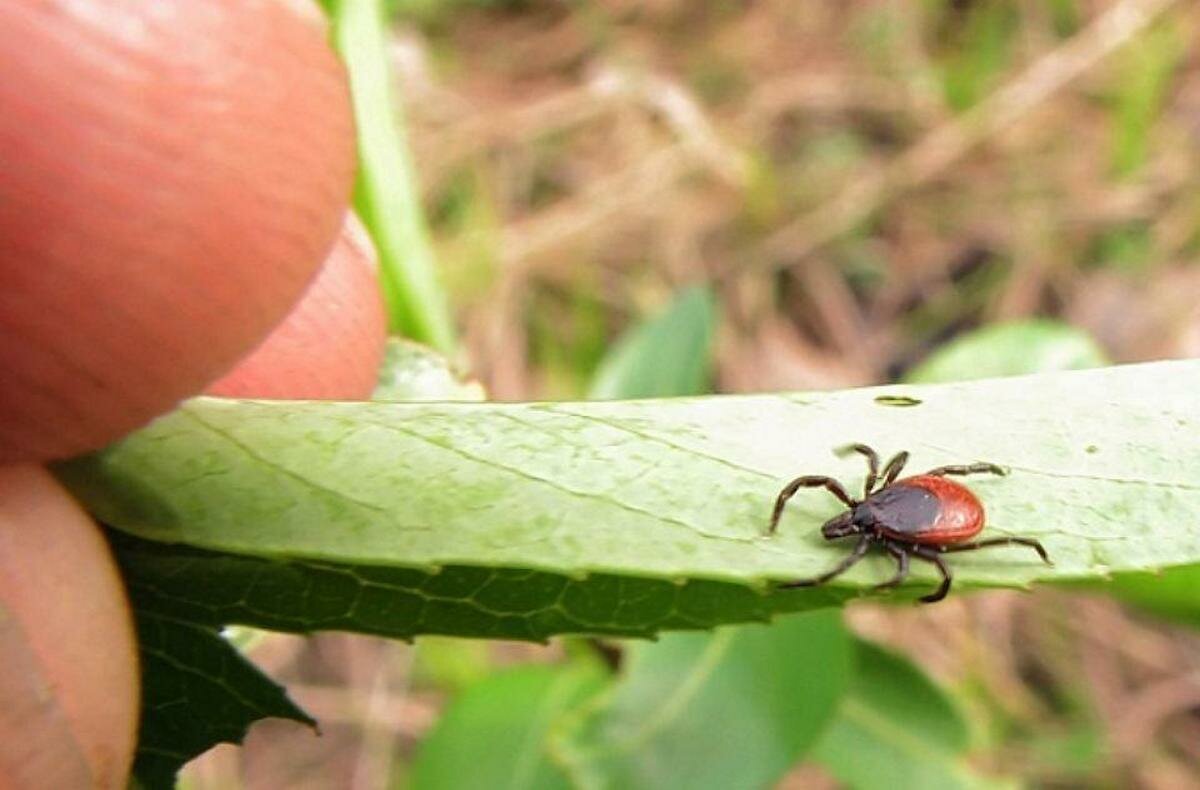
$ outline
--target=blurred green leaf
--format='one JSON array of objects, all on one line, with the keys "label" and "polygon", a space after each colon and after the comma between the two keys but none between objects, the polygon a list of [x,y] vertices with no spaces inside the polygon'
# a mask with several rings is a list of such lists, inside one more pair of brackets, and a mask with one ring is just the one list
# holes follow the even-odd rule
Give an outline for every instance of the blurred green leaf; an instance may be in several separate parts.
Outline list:
[{"label": "blurred green leaf", "polygon": [[783,197],[778,163],[773,161],[766,151],[758,150],[750,150],[746,157],[745,185],[743,191],[743,203],[742,210],[746,223],[756,232],[761,232],[779,223],[785,207]]},{"label": "blurred green leaf", "polygon": [[[1101,580],[1111,573],[1146,571],[1200,562],[1200,533],[1179,527],[1200,519],[1200,490],[1189,470],[1200,467],[1200,447],[1178,439],[1200,421],[1200,362],[1161,363],[943,385],[900,385],[827,393],[547,404],[273,402],[197,399],[107,450],[57,466],[58,475],[101,521],[131,536],[119,544],[131,584],[143,584],[161,600],[164,613],[183,609],[211,624],[235,622],[285,630],[339,628],[402,636],[428,633],[537,639],[557,633],[650,634],[660,629],[703,628],[829,605],[879,581],[890,570],[885,557],[872,558],[828,587],[778,591],[767,583],[820,573],[846,551],[821,541],[817,527],[843,507],[821,491],[806,492],[790,504],[775,537],[763,537],[765,521],[781,484],[799,473],[826,472],[859,486],[864,472],[860,459],[834,457],[849,440],[913,453],[910,469],[983,458],[1011,468],[1011,475],[972,483],[988,507],[991,534],[1023,534],[1042,539],[1057,564],[1051,569],[1017,548],[954,558],[958,589],[1058,580]],[[932,570],[920,565],[899,597],[915,597],[936,579]],[[920,404],[897,409],[885,398],[910,397]]]},{"label": "blurred green leaf", "polygon": [[695,286],[682,292],[664,313],[624,336],[602,363],[596,374],[590,394],[591,399],[667,397],[707,391],[711,367],[711,344],[716,318],[714,297],[710,289],[703,286]]},{"label": "blurred green leaf", "polygon": [[[990,91],[1007,65],[1011,55],[1011,45],[1018,28],[1018,16],[1012,3],[984,0],[967,5],[964,20],[956,32],[954,44],[942,61],[944,88],[948,103],[955,110],[964,110],[974,105]],[[948,20],[956,20],[959,15],[947,13]]]},{"label": "blurred green leaf", "polygon": [[552,751],[576,786],[628,789],[677,787],[691,790],[766,787],[779,778],[815,740],[830,717],[848,681],[852,646],[836,611],[820,611],[783,619],[770,626],[746,626],[722,629],[713,634],[671,634],[654,644],[631,645],[622,675],[611,689],[552,734]]},{"label": "blurred green leaf", "polygon": [[927,359],[908,373],[905,380],[912,383],[946,382],[1100,367],[1109,363],[1101,348],[1087,333],[1064,324],[1048,320],[1028,320],[993,325],[974,331],[939,348]]},{"label": "blurred green leaf", "polygon": [[463,790],[467,788],[507,788],[511,790],[550,790],[571,787],[561,768],[549,760],[546,735],[552,725],[566,712],[601,690],[610,677],[597,663],[576,661],[564,666],[528,666],[494,675],[471,686],[447,707],[436,726],[424,740],[413,766],[412,790]]},{"label": "blurred green leaf", "polygon": [[503,267],[501,260],[504,222],[486,164],[472,161],[463,164],[441,184],[427,210],[430,224],[437,229],[437,254],[443,281],[453,303],[469,312],[473,307],[493,298]]},{"label": "blurred green leaf", "polygon": [[968,744],[968,730],[958,711],[941,690],[916,666],[904,657],[863,640],[855,640],[855,660],[848,691],[832,721],[814,747],[810,758],[827,768],[839,781],[856,790],[889,790],[896,787],[934,790],[983,787],[996,785],[973,772],[964,757]]},{"label": "blurred green leaf", "polygon": [[358,135],[359,172],[355,190],[355,208],[370,232],[379,256],[381,281],[392,330],[448,354],[454,348],[454,336],[446,297],[437,280],[434,258],[421,208],[417,180],[405,137],[400,103],[393,102],[388,37],[383,0],[324,0],[333,24],[333,40],[347,68]]},{"label": "blurred green leaf", "polygon": [[584,270],[573,275],[572,289],[565,291],[553,290],[531,294],[527,310],[527,331],[531,362],[541,375],[541,388],[547,400],[576,400],[586,391],[594,371],[605,355],[609,345],[609,309],[597,295],[601,290],[594,271]]},{"label": "blurred green leaf", "polygon": [[489,641],[445,637],[427,636],[417,641],[411,676],[414,684],[429,686],[446,693],[457,693],[489,677],[496,668]]},{"label": "blurred green leaf", "polygon": [[316,723],[289,699],[283,689],[266,677],[213,629],[156,615],[140,608],[136,591],[133,596],[142,682],[142,704],[133,774],[140,786],[154,790],[173,788],[175,775],[184,763],[219,743],[240,743],[250,725],[260,718],[281,717],[312,725]]},{"label": "blurred green leaf", "polygon": [[1150,133],[1160,117],[1173,78],[1187,53],[1186,41],[1175,24],[1165,22],[1138,37],[1125,47],[1118,62],[1119,76],[1113,81],[1116,91],[1113,114],[1112,168],[1118,177],[1128,177],[1137,172],[1145,162],[1150,148]]},{"label": "blurred green leaf", "polygon": [[1108,268],[1130,276],[1145,276],[1157,258],[1148,221],[1136,219],[1128,222],[1115,223],[1098,234],[1090,247],[1084,264],[1089,268]]},{"label": "blurred green leaf", "polygon": [[1125,601],[1136,605],[1161,617],[1200,628],[1200,564],[1167,568],[1159,572],[1122,574],[1114,578],[1109,590]]},{"label": "blurred green leaf", "polygon": [[1060,38],[1065,38],[1075,34],[1081,26],[1080,11],[1075,0],[1048,0],[1046,6],[1051,19],[1054,31]]},{"label": "blurred green leaf", "polygon": [[1102,722],[1094,721],[1089,717],[1072,718],[1068,727],[1040,727],[1027,732],[1028,743],[1021,744],[1027,749],[1027,756],[1022,762],[1021,770],[1024,776],[1037,776],[1039,787],[1098,787],[1111,786],[1111,770],[1112,748],[1107,730]]}]

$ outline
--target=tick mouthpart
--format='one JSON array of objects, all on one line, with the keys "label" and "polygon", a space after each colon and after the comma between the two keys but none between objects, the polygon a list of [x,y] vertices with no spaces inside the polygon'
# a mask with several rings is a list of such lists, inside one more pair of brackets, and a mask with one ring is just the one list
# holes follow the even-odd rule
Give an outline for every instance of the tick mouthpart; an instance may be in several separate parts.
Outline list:
[{"label": "tick mouthpart", "polygon": [[831,540],[858,533],[859,531],[853,522],[853,511],[848,511],[831,519],[824,524],[821,529],[823,537],[827,540]]}]

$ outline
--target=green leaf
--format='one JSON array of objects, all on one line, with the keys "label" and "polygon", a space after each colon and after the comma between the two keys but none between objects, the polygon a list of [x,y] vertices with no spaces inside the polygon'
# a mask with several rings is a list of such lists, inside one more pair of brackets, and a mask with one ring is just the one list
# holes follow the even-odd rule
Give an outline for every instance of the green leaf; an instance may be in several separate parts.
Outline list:
[{"label": "green leaf", "polygon": [[[1098,367],[1106,364],[1104,352],[1087,333],[1053,321],[1034,320],[992,326],[973,332],[941,348],[906,377],[913,382],[953,381],[1055,370]],[[1152,572],[1123,574],[1114,579],[1108,591],[1124,600],[1165,618],[1200,627],[1200,565],[1182,565]]]},{"label": "green leaf", "polygon": [[571,787],[561,768],[552,763],[546,750],[546,735],[557,718],[598,692],[608,681],[608,674],[594,662],[577,661],[565,666],[528,666],[497,674],[475,684],[452,702],[423,743],[413,766],[412,784],[413,790],[453,790],[488,787],[515,790],[548,790]]},{"label": "green leaf", "polygon": [[1188,52],[1187,44],[1177,25],[1163,24],[1152,28],[1136,38],[1123,49],[1117,65],[1120,75],[1112,81],[1116,89],[1113,105],[1112,169],[1118,178],[1127,178],[1136,174],[1145,163],[1152,145],[1154,124],[1162,117],[1164,104],[1170,95],[1171,85]]},{"label": "green leaf", "polygon": [[134,779],[144,788],[173,788],[175,775],[185,762],[221,742],[240,743],[250,725],[260,718],[281,717],[316,726],[314,721],[295,705],[278,685],[265,676],[213,629],[158,615],[141,607],[135,593],[134,600],[142,679],[142,706],[137,749],[133,770]]},{"label": "green leaf", "polygon": [[[839,617],[824,613],[785,621],[770,630],[759,627],[725,628],[702,635],[670,636],[654,643],[627,647],[628,672],[598,709],[579,712],[571,737],[558,749],[578,786],[633,787],[689,786],[750,787],[776,782],[811,742],[843,689],[848,637]],[[716,311],[708,288],[685,291],[665,313],[629,332],[602,366],[593,394],[599,397],[679,396],[698,394],[707,389]],[[756,740],[748,751],[726,734],[735,729]],[[812,701],[803,695],[810,688],[818,689]],[[822,667],[814,677],[805,663]]]},{"label": "green leaf", "polygon": [[[843,699],[836,717],[815,748],[812,757],[849,787],[861,790],[896,787],[947,788],[974,788],[995,784],[972,772],[964,759],[969,737],[966,726],[954,705],[920,669],[905,658],[864,640],[856,641],[857,666],[849,694]],[[1035,320],[990,326],[971,333],[937,350],[929,359],[908,374],[909,382],[943,382],[1102,366],[1105,362],[1103,353],[1088,334],[1056,322]]]},{"label": "green leaf", "polygon": [[1186,565],[1166,569],[1160,572],[1122,574],[1113,579],[1111,590],[1118,597],[1164,618],[1200,628],[1200,565]]},{"label": "green leaf", "polygon": [[418,640],[410,673],[410,683],[450,695],[456,694],[490,677],[497,670],[497,662],[488,641],[434,636],[427,636]]},{"label": "green leaf", "polygon": [[1046,320],[1028,320],[990,326],[970,333],[941,347],[906,376],[906,380],[913,383],[945,382],[1099,367],[1109,364],[1105,353],[1087,333],[1058,322]]},{"label": "green leaf", "polygon": [[236,622],[277,631],[341,630],[407,639],[426,634],[539,641],[560,633],[648,637],[663,629],[705,629],[727,622],[766,621],[775,613],[839,601],[845,593],[825,592],[817,599],[771,599],[758,590],[741,585],[698,580],[685,584],[613,574],[592,574],[584,578],[520,569],[453,566],[429,570],[297,560],[285,561],[214,552],[144,540],[114,532],[110,534],[126,583],[157,609],[184,620],[214,626]]},{"label": "green leaf", "polygon": [[[1200,532],[1185,527],[1200,518],[1200,446],[1179,439],[1200,421],[1200,362],[1162,363],[934,386],[900,385],[832,393],[717,397],[624,402],[539,404],[258,402],[197,399],[108,450],[58,466],[60,476],[102,522],[162,546],[126,548],[126,566],[148,576],[161,594],[210,613],[211,621],[296,629],[349,628],[396,635],[439,633],[537,639],[561,631],[643,635],[659,629],[700,628],[828,605],[886,578],[890,563],[874,557],[825,588],[774,590],[768,582],[815,575],[845,555],[845,547],[822,542],[817,527],[842,507],[822,490],[804,491],[790,505],[774,538],[761,533],[782,482],[797,474],[828,473],[861,485],[862,461],[833,455],[847,441],[866,441],[886,452],[909,449],[912,469],[982,458],[1010,468],[1009,477],[978,477],[972,486],[988,507],[991,535],[1022,534],[1042,539],[1057,564],[1051,569],[1019,547],[953,557],[958,587],[1024,586],[1033,581],[1102,579],[1108,574],[1200,563]],[[903,596],[926,592],[937,577],[922,564]],[[917,405],[891,406],[898,396]]]},{"label": "green leaf", "polygon": [[[602,688],[609,676],[589,662],[582,667],[528,667],[481,680],[454,701],[421,749],[413,772],[415,789],[496,786],[528,788],[565,788],[571,786],[561,769],[551,764],[546,756],[546,736],[553,722]],[[606,376],[605,389],[609,397],[693,394],[706,385],[710,340],[715,316],[707,289],[696,288],[683,293],[667,311],[630,331],[602,366]],[[644,648],[653,652],[669,647],[661,643]]]},{"label": "green leaf", "polygon": [[954,790],[995,785],[970,769],[965,756],[969,738],[965,721],[947,697],[921,670],[905,658],[864,640],[855,640],[856,668],[851,676],[850,687],[831,723],[813,749],[812,757],[848,787],[863,790],[909,787],[933,790]]},{"label": "green leaf", "polygon": [[333,26],[333,40],[347,68],[358,137],[359,171],[355,191],[355,208],[371,234],[379,256],[381,280],[392,330],[449,354],[454,348],[454,336],[446,297],[437,279],[434,258],[421,208],[417,180],[405,137],[400,105],[392,100],[389,44],[383,0],[325,0]]},{"label": "green leaf", "polygon": [[[138,627],[142,694],[141,726],[133,775],[142,787],[174,787],[174,777],[184,763],[221,742],[240,742],[247,728],[258,719],[276,716],[314,723],[286,697],[283,690],[242,657],[263,632],[233,627],[220,636],[215,630],[225,622],[215,618],[193,618],[177,607],[155,608],[162,599],[159,590],[151,589],[129,567],[129,558],[120,551],[127,537],[113,532],[113,545],[126,568],[126,578]],[[481,387],[459,382],[442,356],[409,340],[390,339],[376,394],[379,398],[404,399],[481,400]]]},{"label": "green leaf", "polygon": [[651,788],[686,787],[690,790],[765,787],[780,777],[818,737],[848,682],[852,648],[837,611],[820,611],[784,619],[770,626],[747,626],[721,629],[715,634],[671,634],[654,644],[630,646],[623,675],[611,689],[552,734],[552,750],[577,787]]},{"label": "green leaf", "polygon": [[948,104],[958,112],[976,105],[996,83],[1012,56],[1012,48],[1019,21],[1016,9],[1007,3],[980,3],[972,6],[962,14],[961,29],[957,30],[953,47],[943,58],[944,90]]},{"label": "green leaf", "polygon": [[710,289],[703,286],[695,286],[682,292],[665,312],[626,334],[605,358],[596,374],[590,393],[592,399],[668,397],[708,392],[711,367],[710,346],[716,320],[714,297]]}]

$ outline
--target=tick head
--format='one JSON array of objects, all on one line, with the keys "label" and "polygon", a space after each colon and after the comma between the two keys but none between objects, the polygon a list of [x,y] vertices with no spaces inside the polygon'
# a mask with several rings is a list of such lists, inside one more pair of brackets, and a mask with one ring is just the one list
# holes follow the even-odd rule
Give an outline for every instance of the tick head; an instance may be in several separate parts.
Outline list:
[{"label": "tick head", "polygon": [[832,540],[860,532],[860,530],[853,520],[854,512],[849,510],[825,522],[821,530],[823,537],[827,540]]}]

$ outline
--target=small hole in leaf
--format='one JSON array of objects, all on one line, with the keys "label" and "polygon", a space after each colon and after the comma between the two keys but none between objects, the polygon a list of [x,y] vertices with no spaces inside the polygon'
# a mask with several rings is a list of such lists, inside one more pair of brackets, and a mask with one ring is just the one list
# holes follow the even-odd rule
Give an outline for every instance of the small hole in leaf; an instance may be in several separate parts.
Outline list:
[{"label": "small hole in leaf", "polygon": [[877,404],[885,406],[902,407],[909,407],[921,405],[923,401],[917,398],[905,395],[881,395],[874,399]]}]

